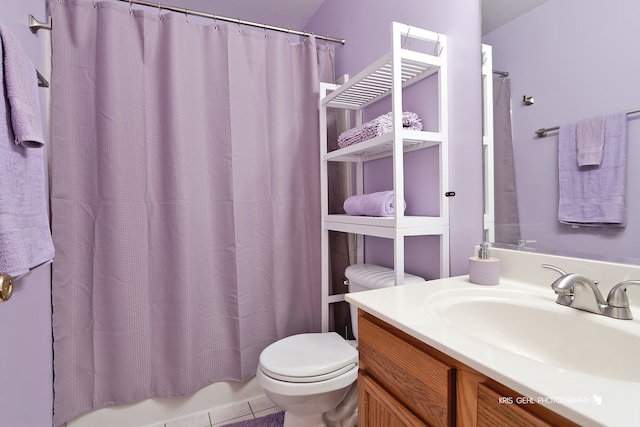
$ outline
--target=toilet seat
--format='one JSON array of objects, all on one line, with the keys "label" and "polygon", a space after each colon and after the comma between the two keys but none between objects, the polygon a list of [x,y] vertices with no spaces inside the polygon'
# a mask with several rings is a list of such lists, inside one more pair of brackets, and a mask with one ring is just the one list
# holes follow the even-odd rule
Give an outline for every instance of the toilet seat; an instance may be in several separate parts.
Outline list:
[{"label": "toilet seat", "polygon": [[271,344],[262,351],[259,362],[260,368],[264,374],[274,379],[294,383],[310,383],[328,380],[342,375],[357,366],[358,353],[350,344],[335,332],[326,333],[309,333],[290,336]]}]

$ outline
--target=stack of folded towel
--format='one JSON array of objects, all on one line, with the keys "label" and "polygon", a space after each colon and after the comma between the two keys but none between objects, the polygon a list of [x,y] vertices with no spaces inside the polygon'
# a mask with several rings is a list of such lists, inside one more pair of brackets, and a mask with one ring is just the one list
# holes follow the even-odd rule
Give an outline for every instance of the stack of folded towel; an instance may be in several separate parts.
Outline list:
[{"label": "stack of folded towel", "polygon": [[[338,147],[343,148],[356,143],[362,142],[393,131],[393,124],[392,113],[389,112],[361,125],[344,132],[338,138]],[[410,112],[403,112],[402,125],[404,129],[413,130],[422,130],[423,126],[421,120],[416,113]]]},{"label": "stack of folded towel", "polygon": [[392,190],[352,196],[346,199],[343,206],[346,213],[350,215],[359,216],[390,217],[395,215],[394,193]]}]

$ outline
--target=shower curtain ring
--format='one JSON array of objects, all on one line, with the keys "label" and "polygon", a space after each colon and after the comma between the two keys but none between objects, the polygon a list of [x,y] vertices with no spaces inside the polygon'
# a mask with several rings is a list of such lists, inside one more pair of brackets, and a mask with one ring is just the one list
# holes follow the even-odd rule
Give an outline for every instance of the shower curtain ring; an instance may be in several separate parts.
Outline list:
[{"label": "shower curtain ring", "polygon": [[188,24],[190,23],[189,20],[189,13],[188,8],[185,8],[186,23]]},{"label": "shower curtain ring", "polygon": [[268,39],[268,36],[266,22],[264,25],[263,23],[264,31],[264,38],[267,39]]},{"label": "shower curtain ring", "polygon": [[238,29],[238,34],[241,34],[242,33],[241,28],[241,21],[238,17],[237,21]]},{"label": "shower curtain ring", "polygon": [[160,2],[157,3],[158,9],[158,19],[161,20],[162,20],[161,7]]},{"label": "shower curtain ring", "polygon": [[129,1],[129,14],[132,15],[133,15],[132,5],[132,1],[130,0]]},{"label": "shower curtain ring", "polygon": [[291,43],[290,40],[290,28],[287,28],[287,33],[286,42],[290,44]]},{"label": "shower curtain ring", "polygon": [[216,30],[218,29],[217,22],[217,18],[215,14],[211,15],[213,16],[214,23],[213,27],[215,31]]}]

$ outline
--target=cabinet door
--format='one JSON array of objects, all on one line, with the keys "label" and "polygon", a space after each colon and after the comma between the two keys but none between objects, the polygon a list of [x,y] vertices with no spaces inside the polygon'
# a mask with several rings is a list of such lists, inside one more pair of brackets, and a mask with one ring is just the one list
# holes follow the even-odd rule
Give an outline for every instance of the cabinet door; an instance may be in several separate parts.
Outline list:
[{"label": "cabinet door", "polygon": [[427,425],[414,415],[369,376],[361,372],[358,379],[359,395],[359,407],[358,411],[359,425],[361,427],[426,427]]},{"label": "cabinet door", "polygon": [[412,343],[408,341],[411,337],[394,328],[384,324],[367,315],[362,315],[359,319],[359,353],[360,367],[398,399],[413,413],[434,427],[443,427],[452,426],[455,421],[455,369],[436,359],[422,350],[423,343]]},{"label": "cabinet door", "polygon": [[555,425],[547,422],[530,413],[524,409],[515,402],[511,403],[500,403],[501,395],[482,384],[478,384],[477,422],[477,427],[511,427],[515,425],[525,427],[551,427]]}]

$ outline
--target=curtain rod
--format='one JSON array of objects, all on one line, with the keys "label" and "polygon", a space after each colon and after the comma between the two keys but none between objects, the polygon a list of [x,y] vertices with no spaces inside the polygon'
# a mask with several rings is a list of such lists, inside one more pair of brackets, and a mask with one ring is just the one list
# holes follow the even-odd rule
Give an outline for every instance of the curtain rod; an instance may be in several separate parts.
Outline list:
[{"label": "curtain rod", "polygon": [[239,25],[251,26],[267,30],[277,31],[297,35],[308,37],[313,35],[318,39],[338,43],[344,45],[347,40],[326,36],[322,36],[311,33],[275,26],[248,21],[240,19],[226,17],[218,15],[203,12],[193,11],[186,8],[180,8],[166,5],[162,5],[159,3],[153,3],[141,0],[118,0],[126,3],[140,5],[160,9],[167,10],[179,13],[207,18],[228,22],[236,23]]},{"label": "curtain rod", "polygon": [[[545,137],[547,133],[547,132],[552,131],[559,130],[560,126],[556,126],[554,127],[546,128],[542,128],[535,131],[535,134],[539,137]],[[628,110],[626,113],[627,117],[629,115],[640,113],[640,109],[634,109],[632,110]]]}]

